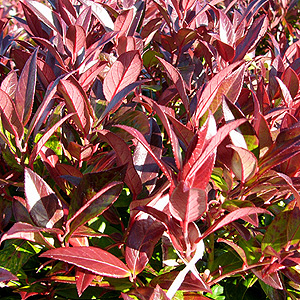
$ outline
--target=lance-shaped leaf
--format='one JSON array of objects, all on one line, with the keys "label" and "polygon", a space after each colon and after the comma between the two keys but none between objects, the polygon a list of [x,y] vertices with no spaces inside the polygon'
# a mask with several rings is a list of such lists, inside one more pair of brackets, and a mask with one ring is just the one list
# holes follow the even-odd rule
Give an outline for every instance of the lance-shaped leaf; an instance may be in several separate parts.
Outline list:
[{"label": "lance-shaped leaf", "polygon": [[63,212],[62,204],[48,184],[37,174],[28,168],[25,168],[25,183],[24,183],[26,199],[26,206],[29,213],[36,225],[43,227],[50,228],[55,227],[59,221],[63,218],[64,213]]},{"label": "lance-shaped leaf", "polygon": [[233,60],[233,62],[235,62],[241,60],[248,52],[249,51],[254,48],[265,33],[267,29],[268,25],[268,19],[266,15],[262,15],[254,21],[246,36],[243,39],[238,45],[236,49],[236,54]]},{"label": "lance-shaped leaf", "polygon": [[[233,70],[241,64],[242,63],[239,62],[232,64],[225,68],[211,79],[203,91],[197,103],[197,107],[194,116],[195,124],[198,124],[199,120],[209,108],[217,94],[225,79],[232,74]],[[230,86],[233,82],[229,82]]]},{"label": "lance-shaped leaf", "polygon": [[32,166],[35,159],[37,155],[38,155],[42,148],[49,139],[62,124],[69,118],[74,114],[69,114],[63,118],[48,130],[37,143],[32,151],[32,152],[29,159],[29,166]]},{"label": "lance-shaped leaf", "polygon": [[115,125],[115,126],[123,129],[129,133],[134,137],[144,146],[151,156],[155,161],[158,165],[162,171],[166,176],[171,183],[172,181],[172,180],[168,166],[159,158],[158,158],[152,150],[149,144],[146,140],[144,136],[137,130],[134,128],[124,125]]},{"label": "lance-shaped leaf", "polygon": [[264,213],[272,215],[268,210],[262,208],[254,207],[243,207],[245,208],[240,208],[230,213],[223,218],[212,226],[202,235],[200,239],[204,239],[205,237],[226,225],[227,225],[234,221],[249,215],[253,214]]},{"label": "lance-shaped leaf", "polygon": [[172,215],[174,217],[185,225],[184,229],[184,233],[186,233],[188,223],[198,220],[207,209],[207,199],[206,193],[203,189],[190,188],[181,181],[175,188],[172,193],[170,197],[170,204],[169,208]]},{"label": "lance-shaped leaf", "polygon": [[65,100],[67,108],[70,113],[76,113],[73,115],[73,119],[76,124],[84,133],[86,136],[89,132],[90,128],[90,117],[88,109],[86,105],[86,96],[83,91],[79,90],[75,84],[68,80],[61,80],[59,86]]},{"label": "lance-shaped leaf", "polygon": [[210,141],[198,159],[197,159],[187,175],[185,180],[190,180],[195,177],[195,175],[199,169],[212,153],[214,153],[218,146],[225,138],[229,133],[232,129],[233,130],[242,124],[247,120],[244,119],[239,119],[241,120],[236,120],[229,123],[220,128],[217,132],[216,135],[211,138]]},{"label": "lance-shaped leaf", "polygon": [[17,112],[24,125],[26,125],[31,115],[33,105],[35,90],[37,74],[37,55],[38,49],[37,47],[33,53],[27,61],[23,69],[19,79],[16,91],[15,100]]},{"label": "lance-shaped leaf", "polygon": [[102,139],[108,143],[114,150],[117,156],[119,166],[120,165],[127,165],[127,169],[125,178],[125,182],[135,197],[142,191],[142,185],[141,180],[136,171],[133,164],[132,154],[128,146],[125,141],[115,134],[109,131],[105,130],[98,131],[98,132]]},{"label": "lance-shaped leaf", "polygon": [[90,173],[84,174],[78,185],[77,189],[73,192],[70,205],[69,212],[69,218],[71,218],[76,212],[99,192],[109,183],[114,182],[123,181],[125,175],[126,169],[125,165],[110,169],[102,172]]},{"label": "lance-shaped leaf", "polygon": [[173,82],[174,83],[180,97],[188,114],[189,114],[190,109],[189,108],[189,101],[185,90],[184,83],[183,79],[179,71],[172,65],[163,59],[158,56],[156,56],[156,57],[164,67],[166,70],[169,77]]},{"label": "lance-shaped leaf", "polygon": [[258,164],[257,160],[254,154],[248,150],[243,148],[234,146],[235,145],[231,145],[229,147],[233,149],[234,153],[232,159],[231,168],[235,175],[237,179],[244,183],[249,179],[256,173]]},{"label": "lance-shaped leaf", "polygon": [[123,186],[123,182],[112,182],[108,184],[98,192],[90,199],[77,211],[75,213],[67,222],[66,225],[68,237],[80,226],[84,224],[90,220],[98,216],[108,209],[110,205],[116,201],[120,194],[122,190]]},{"label": "lance-shaped leaf", "polygon": [[72,55],[72,59],[73,63],[74,63],[77,57],[78,53],[85,45],[86,39],[85,31],[82,26],[76,25],[70,25],[68,28],[66,35],[66,46],[71,53]]},{"label": "lance-shaped leaf", "polygon": [[99,275],[117,278],[124,278],[130,276],[130,272],[126,265],[119,259],[110,253],[106,251],[99,248],[93,247],[67,247],[65,248],[60,248],[49,250],[44,253],[39,257],[45,257],[66,262],[72,264]]},{"label": "lance-shaped leaf", "polygon": [[17,113],[16,107],[14,103],[10,97],[2,90],[0,88],[0,99],[1,97],[0,106],[0,113],[4,128],[5,129],[14,135],[15,137],[20,139],[22,137],[24,129],[20,119]]},{"label": "lance-shaped leaf", "polygon": [[75,279],[76,281],[76,286],[79,298],[82,294],[91,283],[96,276],[95,274],[89,271],[79,268],[77,268],[76,271]]},{"label": "lance-shaped leaf", "polygon": [[[154,189],[156,180],[158,175],[159,168],[152,157],[141,143],[138,143],[135,149],[133,156],[133,162],[138,174],[140,177],[142,182],[146,187],[149,191],[149,194]],[[149,144],[153,152],[159,160],[161,159],[162,153],[162,138],[160,129],[155,120],[152,117],[149,122],[150,124],[150,130],[149,134],[145,135],[145,138]]]},{"label": "lance-shaped leaf", "polygon": [[15,96],[17,85],[18,80],[16,71],[12,70],[6,76],[1,83],[1,90],[2,90],[6,93],[7,93],[10,98],[14,100]]},{"label": "lance-shaped leaf", "polygon": [[300,215],[300,211],[299,207],[295,205],[294,201],[287,206],[285,210],[278,214],[269,226],[265,234],[261,245],[262,251],[265,251],[268,246],[271,246],[276,252],[280,252],[283,249],[288,245],[296,245],[300,240],[300,225],[299,221]]},{"label": "lance-shaped leaf", "polygon": [[63,231],[57,228],[47,228],[37,227],[31,224],[19,222],[17,222],[6,232],[2,235],[0,242],[0,244],[4,241],[10,239],[21,239],[29,241],[43,245],[47,247],[48,248],[53,248],[53,247],[44,237],[41,233],[42,232],[48,232],[54,234],[63,234]]},{"label": "lance-shaped leaf", "polygon": [[182,173],[179,174],[180,176],[187,186],[196,188],[205,189],[207,185],[210,178],[216,155],[216,149],[208,156],[206,161],[203,164],[201,168],[199,168],[193,177],[188,177],[190,171],[195,164],[202,153],[204,148],[207,146],[209,141],[217,132],[216,123],[211,113],[207,120],[191,141],[186,152],[185,162],[183,168]]},{"label": "lance-shaped leaf", "polygon": [[136,81],[141,71],[142,67],[142,60],[139,51],[134,50],[126,53],[121,54],[119,58],[114,63],[104,79],[103,86],[103,92],[107,101],[109,102],[113,99],[115,95],[130,84]]},{"label": "lance-shaped leaf", "polygon": [[148,97],[142,96],[142,98],[148,102],[153,108],[156,112],[162,123],[170,139],[172,147],[173,155],[174,156],[176,165],[179,170],[182,168],[182,159],[178,139],[174,131],[171,127],[168,119],[164,111],[164,108]]},{"label": "lance-shaped leaf", "polygon": [[19,280],[18,277],[13,274],[7,270],[3,268],[0,268],[0,282],[7,282],[13,280]]},{"label": "lance-shaped leaf", "polygon": [[126,262],[134,277],[143,270],[151,258],[152,257],[153,249],[165,230],[165,226],[151,217],[143,214],[135,220],[130,230],[127,240],[126,245],[125,256]]}]

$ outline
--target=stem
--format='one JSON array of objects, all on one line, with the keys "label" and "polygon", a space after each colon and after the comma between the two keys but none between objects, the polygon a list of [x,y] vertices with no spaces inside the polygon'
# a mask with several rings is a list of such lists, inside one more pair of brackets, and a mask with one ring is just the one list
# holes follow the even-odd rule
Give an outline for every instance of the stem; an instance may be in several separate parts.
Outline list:
[{"label": "stem", "polygon": [[209,236],[209,246],[208,263],[208,269],[211,270],[212,268],[212,266],[214,262],[214,233],[211,233]]}]

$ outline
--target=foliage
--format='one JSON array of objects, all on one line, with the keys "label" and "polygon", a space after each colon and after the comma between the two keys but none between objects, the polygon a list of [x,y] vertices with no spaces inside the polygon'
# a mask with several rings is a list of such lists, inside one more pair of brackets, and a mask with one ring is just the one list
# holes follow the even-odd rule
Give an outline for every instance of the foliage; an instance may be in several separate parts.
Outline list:
[{"label": "foliage", "polygon": [[300,95],[299,90],[300,56],[299,5],[297,1],[253,1],[139,0],[104,1],[78,0],[25,1],[2,1],[0,24],[0,150],[0,187],[1,235],[0,268],[1,286],[10,299],[169,299],[299,299],[300,269],[300,177]]}]

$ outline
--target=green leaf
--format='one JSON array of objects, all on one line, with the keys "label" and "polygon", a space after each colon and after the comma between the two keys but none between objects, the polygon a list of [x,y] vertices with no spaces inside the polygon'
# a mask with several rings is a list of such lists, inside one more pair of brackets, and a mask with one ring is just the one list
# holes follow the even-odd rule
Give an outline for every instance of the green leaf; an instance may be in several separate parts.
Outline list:
[{"label": "green leaf", "polygon": [[294,201],[287,206],[285,210],[278,214],[273,221],[269,226],[262,241],[261,248],[263,252],[266,248],[268,246],[272,247],[275,251],[280,252],[285,246],[290,245],[294,245],[300,242],[300,211],[299,207],[295,205]]}]

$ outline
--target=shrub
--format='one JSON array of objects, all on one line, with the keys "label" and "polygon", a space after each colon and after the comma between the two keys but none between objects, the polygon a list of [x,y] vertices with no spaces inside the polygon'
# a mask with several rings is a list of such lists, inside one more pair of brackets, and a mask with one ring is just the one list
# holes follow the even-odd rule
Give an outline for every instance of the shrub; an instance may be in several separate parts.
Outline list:
[{"label": "shrub", "polygon": [[1,223],[0,276],[6,299],[127,299],[298,299],[300,295],[299,243],[300,237],[300,143],[300,109],[299,76],[300,71],[299,8],[297,1],[176,1],[106,1],[76,0],[41,1],[3,1],[0,22],[1,37],[0,136],[0,197]]}]

